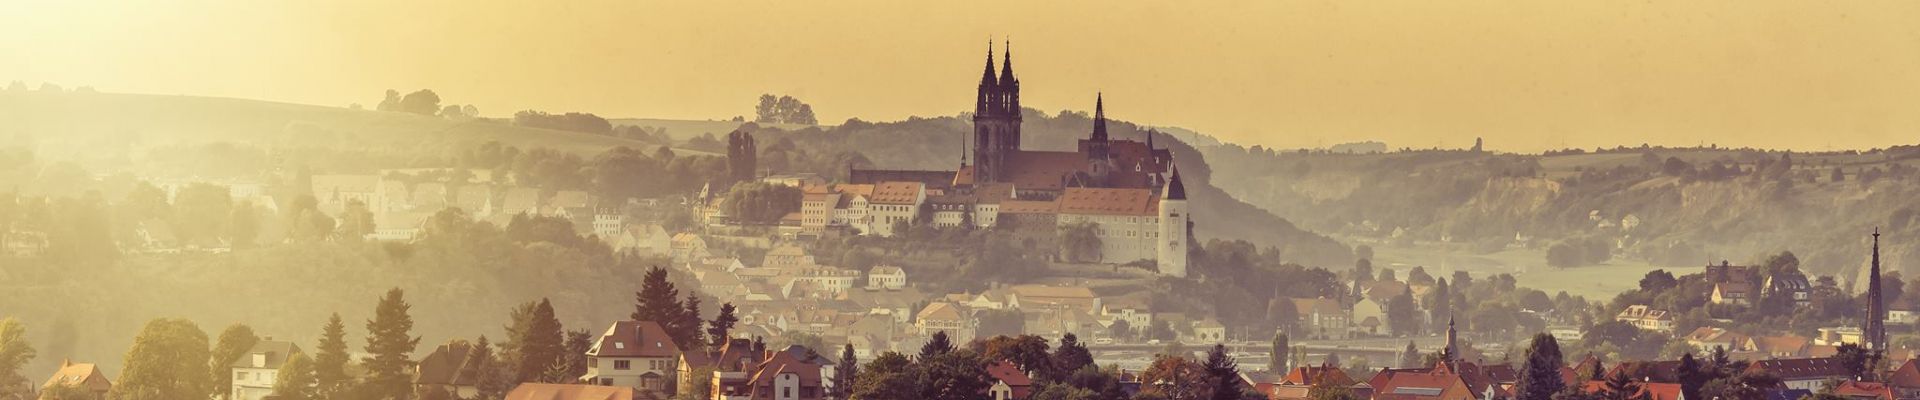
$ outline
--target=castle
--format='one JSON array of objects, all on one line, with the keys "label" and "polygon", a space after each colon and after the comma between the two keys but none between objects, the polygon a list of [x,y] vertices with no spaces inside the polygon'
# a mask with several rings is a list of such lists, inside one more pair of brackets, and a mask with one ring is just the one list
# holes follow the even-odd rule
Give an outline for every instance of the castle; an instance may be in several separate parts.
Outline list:
[{"label": "castle", "polygon": [[1038,151],[1021,149],[1020,81],[1014,73],[1010,49],[1003,54],[1001,68],[996,72],[991,47],[976,95],[973,133],[969,139],[971,164],[963,157],[958,168],[950,171],[867,170],[849,168],[847,183],[807,188],[798,221],[803,233],[818,234],[833,228],[864,234],[893,235],[900,228],[917,222],[944,227],[1000,227],[1048,246],[1063,228],[1089,222],[1101,243],[1097,261],[1116,263],[1152,260],[1163,275],[1185,276],[1192,226],[1186,192],[1169,150],[1154,148],[1150,132],[1142,142],[1108,137],[1103,98],[1097,95],[1094,119],[1089,136],[1078,141],[1077,151]]}]

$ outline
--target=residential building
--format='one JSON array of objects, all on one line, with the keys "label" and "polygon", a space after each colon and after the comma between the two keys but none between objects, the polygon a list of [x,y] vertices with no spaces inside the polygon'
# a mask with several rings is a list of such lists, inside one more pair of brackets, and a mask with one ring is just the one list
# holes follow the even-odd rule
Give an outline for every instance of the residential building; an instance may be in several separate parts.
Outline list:
[{"label": "residential building", "polygon": [[895,266],[875,266],[869,270],[867,276],[868,280],[867,284],[867,288],[872,289],[895,290],[901,289],[905,287],[907,282],[907,277],[906,273],[902,268]]},{"label": "residential building", "polygon": [[614,386],[577,384],[523,383],[514,388],[505,396],[504,400],[637,400],[641,399],[634,388]]},{"label": "residential building", "polygon": [[1681,338],[1701,352],[1708,352],[1717,347],[1729,352],[1742,351],[1747,337],[1743,334],[1716,327],[1700,327]]},{"label": "residential building", "polygon": [[1645,305],[1631,305],[1615,316],[1617,321],[1626,322],[1642,330],[1671,333],[1674,329],[1674,322],[1672,314],[1666,310],[1653,309]]},{"label": "residential building", "polygon": [[417,390],[431,390],[440,391],[461,399],[473,398],[478,395],[478,385],[484,373],[481,369],[480,353],[475,345],[463,340],[457,340],[438,346],[418,362],[414,367],[413,383]]},{"label": "residential building", "polygon": [[1854,379],[1849,370],[1842,362],[1830,358],[1820,357],[1818,358],[1799,358],[1756,360],[1750,363],[1747,372],[1766,372],[1780,378],[1784,386],[1790,389],[1821,390],[1824,383],[1828,381],[1844,381]]},{"label": "residential building", "polygon": [[94,363],[74,363],[69,360],[63,360],[62,365],[41,387],[42,391],[58,386],[71,386],[80,388],[91,394],[94,400],[105,400],[112,387],[110,380]]},{"label": "residential building", "polygon": [[929,336],[937,332],[945,332],[954,343],[965,343],[972,340],[978,322],[972,317],[972,313],[963,306],[949,302],[933,302],[921,309],[916,315],[914,322],[919,334],[923,336]]},{"label": "residential building", "polygon": [[289,341],[278,341],[266,338],[259,341],[242,357],[229,365],[231,375],[231,400],[262,400],[272,393],[272,387],[276,380],[279,368],[293,355],[301,352],[298,346]]},{"label": "residential building", "polygon": [[720,392],[713,400],[822,400],[830,388],[832,362],[823,358],[811,358],[807,356],[808,349],[794,345],[787,349],[769,354],[766,360],[755,366],[746,375],[746,380],[738,385],[715,385]]},{"label": "residential building", "polygon": [[1352,318],[1341,306],[1338,301],[1323,297],[1319,298],[1292,298],[1299,320],[1295,328],[1311,339],[1343,339],[1348,337]]},{"label": "residential building", "polygon": [[1003,360],[990,363],[986,369],[992,383],[985,393],[990,400],[1026,400],[1032,393],[1032,380],[1026,373],[1010,362]]},{"label": "residential building", "polygon": [[631,387],[642,393],[648,393],[664,397],[671,395],[669,386],[676,380],[675,375],[681,354],[678,347],[659,324],[653,321],[620,321],[614,323],[601,335],[588,352],[588,373],[581,377],[582,381],[599,385]]}]

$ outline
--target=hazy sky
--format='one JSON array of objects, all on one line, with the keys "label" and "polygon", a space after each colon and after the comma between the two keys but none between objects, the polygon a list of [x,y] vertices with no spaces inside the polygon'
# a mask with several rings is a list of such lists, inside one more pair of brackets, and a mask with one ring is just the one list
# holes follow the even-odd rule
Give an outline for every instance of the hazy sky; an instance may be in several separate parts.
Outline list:
[{"label": "hazy sky", "polygon": [[448,103],[475,104],[484,114],[500,116],[522,109],[593,112],[608,117],[723,118],[750,113],[755,97],[764,92],[792,94],[812,104],[823,121],[900,119],[910,115],[950,115],[969,109],[987,39],[1011,36],[1026,105],[1050,111],[1091,108],[1095,91],[1106,91],[1109,115],[1142,123],[1189,127],[1236,142],[1293,148],[1376,138],[1396,147],[1465,146],[1482,135],[1494,149],[1530,151],[1562,146],[1711,143],[1814,149],[1920,144],[1920,1],[1786,0],[1580,1],[1490,0],[1183,2],[878,2],[856,1],[748,2],[357,0],[196,1],[184,0],[66,1],[0,0],[0,79],[93,86],[103,91],[224,96],[331,105],[377,103],[383,89],[436,89]]}]

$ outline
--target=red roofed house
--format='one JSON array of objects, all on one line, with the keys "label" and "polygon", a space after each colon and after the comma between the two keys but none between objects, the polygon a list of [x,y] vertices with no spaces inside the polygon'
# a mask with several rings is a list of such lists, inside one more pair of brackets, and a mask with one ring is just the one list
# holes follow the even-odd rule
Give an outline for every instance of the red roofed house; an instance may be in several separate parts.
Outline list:
[{"label": "red roofed house", "polygon": [[824,398],[827,377],[823,368],[828,362],[823,359],[810,360],[806,358],[807,350],[797,345],[786,350],[771,353],[766,360],[755,366],[746,374],[746,381],[736,385],[715,385],[719,393],[714,400],[819,400]]},{"label": "red roofed house", "polygon": [[439,390],[459,398],[472,398],[478,395],[478,386],[481,376],[480,354],[475,346],[463,340],[456,340],[439,346],[416,364],[413,382],[417,389]]},{"label": "red roofed house", "polygon": [[[1650,400],[1685,400],[1680,384],[1674,383],[1640,382],[1632,383],[1638,389],[1631,398]],[[1591,394],[1601,393],[1607,390],[1606,382],[1599,380],[1585,382],[1581,389]]]},{"label": "red roofed house", "polygon": [[624,386],[665,397],[672,394],[668,392],[673,382],[681,352],[675,343],[658,323],[651,321],[619,321],[610,326],[586,354],[588,358],[588,373],[580,378],[585,382],[607,386]]},{"label": "red roofed house", "polygon": [[516,387],[505,396],[504,400],[633,400],[638,398],[634,389],[629,387],[571,384],[525,383]]},{"label": "red roofed house", "polygon": [[991,400],[1026,400],[1031,393],[1032,380],[1029,376],[1012,363],[1005,361],[999,361],[989,365],[986,370],[994,383],[987,389],[986,393]]},{"label": "red roofed house", "polygon": [[1843,381],[1854,379],[1844,364],[1829,358],[1796,358],[1794,359],[1774,359],[1753,361],[1746,370],[1750,372],[1764,371],[1780,378],[1789,389],[1803,389],[1811,391],[1819,391],[1828,380]]},{"label": "red roofed house", "polygon": [[1306,366],[1294,368],[1278,381],[1262,391],[1274,400],[1307,399],[1312,386],[1323,383],[1338,386],[1352,386],[1355,382],[1343,371],[1339,368],[1324,364],[1319,366]]},{"label": "red roofed house", "polygon": [[1844,381],[1835,385],[1832,394],[1852,399],[1866,399],[1893,400],[1897,398],[1891,386],[1886,383],[1851,381]]},{"label": "red roofed house", "polygon": [[42,391],[60,385],[79,387],[94,395],[95,400],[104,400],[113,385],[103,372],[94,363],[75,363],[63,360],[62,367],[43,384]]},{"label": "red roofed house", "polygon": [[1478,400],[1479,398],[1459,376],[1445,371],[1435,370],[1420,372],[1411,371],[1395,372],[1389,369],[1376,376],[1373,380],[1378,383],[1373,385],[1373,400]]}]

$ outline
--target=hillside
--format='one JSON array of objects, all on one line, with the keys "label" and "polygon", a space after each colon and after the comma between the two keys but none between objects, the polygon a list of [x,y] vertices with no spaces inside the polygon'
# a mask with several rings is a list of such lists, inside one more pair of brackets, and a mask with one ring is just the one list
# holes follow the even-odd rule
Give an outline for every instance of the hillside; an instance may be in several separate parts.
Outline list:
[{"label": "hillside", "polygon": [[[1227,192],[1316,230],[1374,245],[1472,254],[1521,249],[1541,250],[1561,242],[1597,240],[1613,244],[1613,258],[1670,267],[1697,267],[1711,261],[1752,262],[1767,254],[1794,251],[1808,271],[1853,280],[1867,261],[1867,234],[1877,226],[1884,231],[1883,254],[1890,268],[1913,276],[1920,268],[1900,262],[1920,253],[1920,224],[1914,224],[1914,194],[1920,194],[1920,149],[1908,147],[1868,151],[1801,154],[1747,149],[1699,148],[1627,148],[1588,152],[1529,155],[1442,151],[1420,151],[1349,155],[1213,146],[1205,149],[1218,176],[1236,183]],[[1545,258],[1537,256],[1532,265],[1544,268]]]},{"label": "hillside", "polygon": [[[228,98],[75,92],[55,93],[0,91],[0,137],[0,141],[30,144],[40,158],[67,160],[110,169],[132,167],[129,163],[153,149],[220,143],[380,154],[406,159],[421,166],[437,166],[434,158],[449,157],[452,152],[491,140],[522,147],[546,147],[587,156],[621,145],[652,152],[656,145],[611,136],[514,126],[504,121],[487,119],[452,120],[411,114]],[[675,149],[680,154],[711,154],[692,150]]]}]

